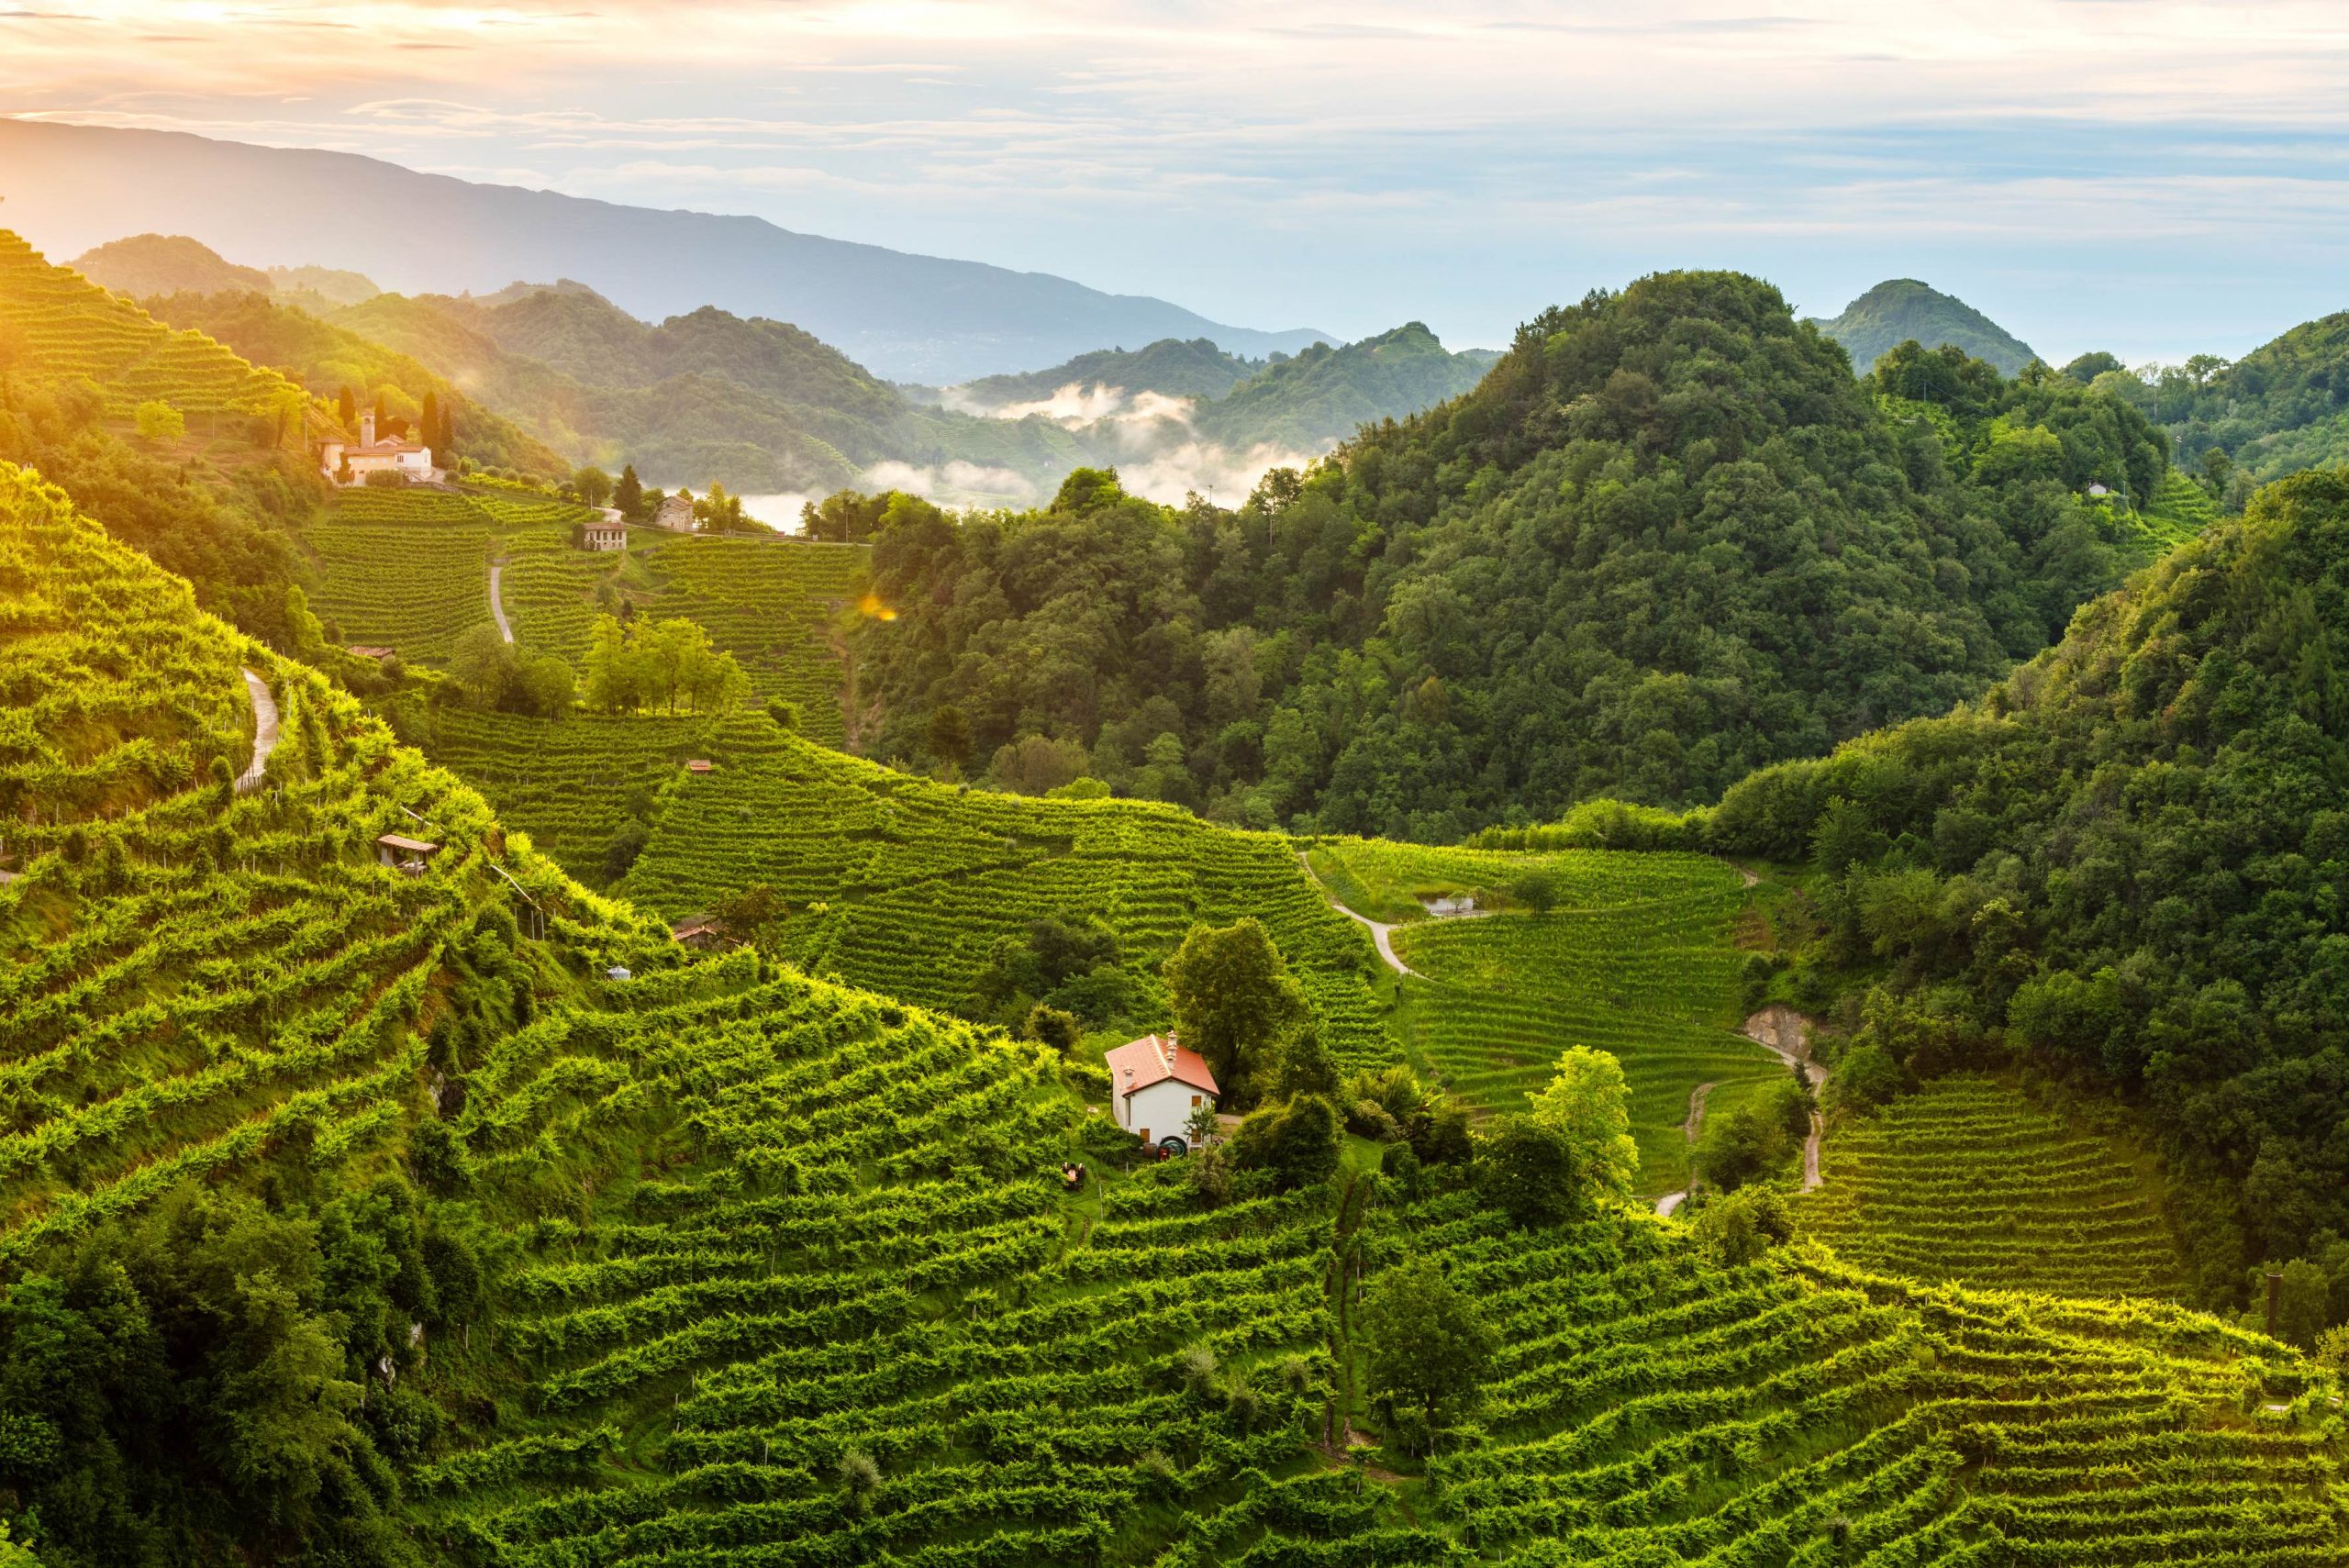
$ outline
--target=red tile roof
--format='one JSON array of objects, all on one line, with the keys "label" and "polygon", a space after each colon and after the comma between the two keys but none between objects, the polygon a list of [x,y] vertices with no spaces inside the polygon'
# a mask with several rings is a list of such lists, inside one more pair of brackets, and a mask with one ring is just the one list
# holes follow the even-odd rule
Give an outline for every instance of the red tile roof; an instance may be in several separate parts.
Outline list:
[{"label": "red tile roof", "polygon": [[1179,1046],[1172,1035],[1162,1037],[1153,1033],[1105,1053],[1114,1090],[1126,1095],[1170,1078],[1213,1095],[1220,1092],[1207,1063],[1197,1052]]}]

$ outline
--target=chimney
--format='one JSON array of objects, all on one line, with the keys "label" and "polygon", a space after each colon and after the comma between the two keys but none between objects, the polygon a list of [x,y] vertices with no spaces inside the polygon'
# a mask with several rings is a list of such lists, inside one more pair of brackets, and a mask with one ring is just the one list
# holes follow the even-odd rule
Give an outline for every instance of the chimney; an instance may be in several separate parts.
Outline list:
[{"label": "chimney", "polygon": [[360,415],[360,444],[363,447],[373,447],[376,442],[375,428],[375,417],[372,409]]}]

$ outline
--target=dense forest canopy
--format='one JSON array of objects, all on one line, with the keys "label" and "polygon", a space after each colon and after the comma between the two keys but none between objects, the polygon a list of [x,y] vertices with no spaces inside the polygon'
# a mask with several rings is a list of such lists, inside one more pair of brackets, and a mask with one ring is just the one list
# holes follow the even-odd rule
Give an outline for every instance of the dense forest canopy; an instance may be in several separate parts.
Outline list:
[{"label": "dense forest canopy", "polygon": [[2066,371],[2091,380],[2096,388],[2129,401],[2167,432],[2180,464],[2205,477],[2232,510],[2240,511],[2258,483],[2296,472],[2349,462],[2349,313],[2338,313],[2299,325],[2232,363],[2216,355],[2198,354],[2176,365],[2148,365],[2129,372],[2111,355],[2087,356]]},{"label": "dense forest canopy", "polygon": [[2328,1260],[2333,1323],[2349,1317],[2349,478],[2332,472],[2296,475],[2263,490],[2245,518],[2221,526],[2079,614],[2067,638],[1971,703],[1851,741],[1830,756],[1766,768],[1730,788],[1717,806],[1677,818],[1592,806],[1559,826],[1489,836],[1507,845],[1664,844],[1814,865],[1820,939],[1797,961],[1793,984],[1805,1006],[1828,1008],[1842,992],[1844,1040],[1830,1097],[1863,1106],[1949,1071],[2025,1062],[2143,1105],[2161,1133],[2208,1300],[2240,1300],[2248,1261]]},{"label": "dense forest canopy", "polygon": [[1200,433],[1240,448],[1267,441],[1288,450],[1318,451],[1351,436],[1362,426],[1433,406],[1473,388],[1498,357],[1486,350],[1448,350],[1424,325],[1416,321],[1341,347],[1315,343],[1293,357],[1276,359],[1200,411],[1196,422]]},{"label": "dense forest canopy", "polygon": [[880,708],[879,753],[920,759],[937,712],[956,709],[981,761],[1055,749],[1056,768],[1191,804],[1224,820],[1444,840],[1489,822],[1543,817],[1592,795],[1683,806],[1711,797],[1756,765],[1812,753],[1877,725],[1948,707],[2059,634],[2075,606],[2121,576],[2114,513],[2082,497],[2097,479],[2148,485],[2164,471],[2163,441],[2131,406],[2042,368],[2012,384],[1950,351],[1908,350],[1866,383],[1766,284],[1731,273],[1666,273],[1542,316],[1474,391],[1423,416],[1372,428],[1308,476],[1277,473],[1238,509],[1152,507],[1097,473],[1074,474],[1048,508],[885,529],[874,546],[874,587],[896,614],[859,631],[863,692]]}]

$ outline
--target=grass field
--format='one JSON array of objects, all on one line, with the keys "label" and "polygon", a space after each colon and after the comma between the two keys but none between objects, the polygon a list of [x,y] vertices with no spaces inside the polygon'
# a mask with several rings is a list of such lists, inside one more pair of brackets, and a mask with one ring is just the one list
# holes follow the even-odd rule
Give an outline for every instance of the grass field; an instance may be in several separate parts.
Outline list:
[{"label": "grass field", "polygon": [[1823,1188],[1803,1198],[1798,1210],[1804,1229],[1860,1267],[1920,1278],[2075,1296],[2176,1297],[2184,1287],[2182,1259],[2158,1202],[2159,1183],[2112,1140],[2070,1127],[2059,1114],[2035,1106],[2008,1082],[1981,1076],[1935,1080],[1875,1116],[1836,1118],[1822,1146]]},{"label": "grass field", "polygon": [[[1743,960],[1732,934],[1746,895],[1737,871],[1707,856],[1586,851],[1538,853],[1444,849],[1346,839],[1317,844],[1308,857],[1317,877],[1348,906],[1381,918],[1407,918],[1391,938],[1397,955],[1414,973],[1400,979],[1397,1029],[1409,1057],[1484,1112],[1515,1110],[1549,1081],[1557,1055],[1575,1044],[1609,1051],[1621,1061],[1632,1095],[1632,1129],[1641,1150],[1641,1188],[1653,1196],[1687,1184],[1689,1099],[1699,1084],[1710,1084],[1707,1114],[1718,1114],[1786,1071],[1776,1058],[1738,1033]],[[1488,908],[1502,889],[1501,912],[1468,918],[1426,919],[1422,895],[1475,894]],[[1549,913],[1510,911],[1504,892],[1533,871],[1544,874],[1556,900]]]}]

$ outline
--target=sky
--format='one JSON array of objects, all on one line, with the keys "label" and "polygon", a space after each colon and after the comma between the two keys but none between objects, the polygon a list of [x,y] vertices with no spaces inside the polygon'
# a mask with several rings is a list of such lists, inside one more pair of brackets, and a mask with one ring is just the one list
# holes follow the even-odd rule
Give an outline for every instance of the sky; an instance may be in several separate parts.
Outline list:
[{"label": "sky", "polygon": [[2349,4],[2094,0],[1505,4],[1491,0],[1135,4],[1135,0],[661,0],[317,5],[294,0],[0,0],[0,113],[364,152],[425,171],[656,206],[752,214],[803,231],[1057,273],[1110,291],[1159,295],[1229,323],[1360,336],[1419,318],[1453,346],[1501,345],[1536,310],[1663,267],[1735,267],[1770,279],[1806,314],[1830,315],[1877,280],[1911,275],[1962,296],[2058,362],[2094,347],[2136,361],[2242,351],[2349,297]]}]

